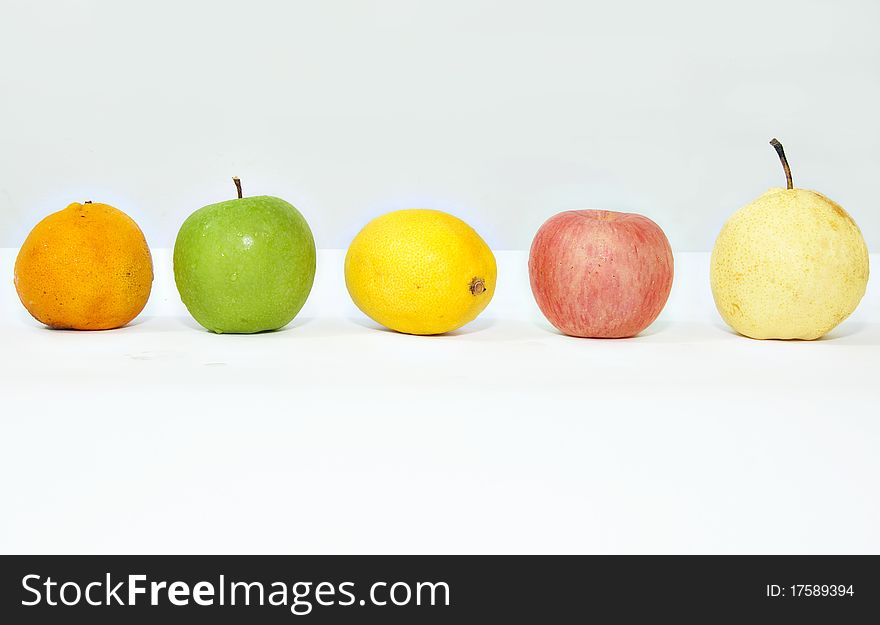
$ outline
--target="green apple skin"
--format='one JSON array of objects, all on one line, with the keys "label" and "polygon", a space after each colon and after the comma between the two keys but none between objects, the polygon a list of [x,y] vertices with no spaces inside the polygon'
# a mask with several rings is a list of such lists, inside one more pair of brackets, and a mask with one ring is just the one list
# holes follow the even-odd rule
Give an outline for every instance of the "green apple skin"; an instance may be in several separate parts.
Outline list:
[{"label": "green apple skin", "polygon": [[206,206],[193,213],[183,224],[176,239],[173,255],[175,281],[183,303],[198,323],[215,333],[253,333],[278,329],[289,323],[302,308],[312,288],[316,267],[316,248],[312,233],[305,219],[295,207],[278,197],[255,196],[226,201]]}]

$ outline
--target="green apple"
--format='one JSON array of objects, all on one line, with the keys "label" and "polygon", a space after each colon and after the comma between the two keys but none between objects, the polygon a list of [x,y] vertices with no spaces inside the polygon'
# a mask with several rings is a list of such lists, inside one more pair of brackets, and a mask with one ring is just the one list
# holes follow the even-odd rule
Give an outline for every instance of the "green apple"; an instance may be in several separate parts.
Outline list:
[{"label": "green apple", "polygon": [[198,323],[215,333],[252,333],[279,329],[289,323],[302,308],[312,288],[316,266],[316,250],[313,235],[305,219],[296,208],[282,199],[268,196],[242,197],[240,181],[234,177],[239,198],[206,206],[191,214],[183,224],[176,239],[173,256],[175,281],[183,303]]}]

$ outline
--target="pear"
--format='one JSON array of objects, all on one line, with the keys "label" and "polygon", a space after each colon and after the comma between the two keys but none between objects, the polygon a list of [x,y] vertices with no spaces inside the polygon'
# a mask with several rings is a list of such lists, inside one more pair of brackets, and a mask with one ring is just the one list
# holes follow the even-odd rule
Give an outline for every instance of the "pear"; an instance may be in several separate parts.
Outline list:
[{"label": "pear", "polygon": [[817,339],[832,330],[855,310],[865,292],[869,274],[869,259],[867,247],[858,226],[841,206],[818,192],[794,187],[789,165],[781,143],[774,138],[770,143],[776,150],[786,175],[787,188],[772,188],[734,214],[723,227],[717,239],[711,256],[710,279],[715,303],[724,321],[740,334],[757,339]]}]

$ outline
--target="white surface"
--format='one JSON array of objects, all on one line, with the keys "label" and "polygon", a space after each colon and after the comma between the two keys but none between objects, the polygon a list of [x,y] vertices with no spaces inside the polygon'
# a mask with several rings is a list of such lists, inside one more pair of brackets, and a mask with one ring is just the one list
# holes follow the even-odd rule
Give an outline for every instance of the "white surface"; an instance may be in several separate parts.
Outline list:
[{"label": "white surface", "polygon": [[852,212],[873,251],[880,251],[876,174],[880,169],[880,3],[875,0],[738,0],[734,2],[607,0],[369,0],[157,0],[142,3],[113,0],[0,1],[0,246],[19,246],[34,223],[48,213],[85,199],[109,202],[135,217],[153,247],[170,247],[182,220],[200,206],[232,197],[231,175],[241,175],[246,193],[279,195],[295,204],[310,221],[320,248],[346,247],[369,218],[395,208],[426,207],[452,211],[474,226],[495,249],[526,249],[539,225],[553,213],[574,207],[637,211],[659,222],[677,250],[709,251],[724,220],[735,210],[785,179],[768,139],[777,135],[787,147],[797,185],[821,191]]},{"label": "white surface", "polygon": [[148,310],[133,326],[116,331],[89,333],[51,331],[36,324],[19,305],[11,284],[13,250],[2,251],[0,300],[0,552],[517,553],[521,552],[880,553],[880,429],[877,376],[880,297],[876,279],[858,312],[827,339],[814,342],[758,342],[733,335],[720,324],[709,295],[706,254],[677,254],[676,284],[664,316],[640,338],[614,341],[579,340],[558,335],[541,319],[529,293],[523,252],[500,252],[498,293],[483,317],[452,337],[411,337],[377,329],[355,310],[343,288],[341,251],[320,251],[315,289],[301,316],[285,331],[252,336],[213,335],[198,329],[176,298],[167,250],[155,250],[157,280]]}]

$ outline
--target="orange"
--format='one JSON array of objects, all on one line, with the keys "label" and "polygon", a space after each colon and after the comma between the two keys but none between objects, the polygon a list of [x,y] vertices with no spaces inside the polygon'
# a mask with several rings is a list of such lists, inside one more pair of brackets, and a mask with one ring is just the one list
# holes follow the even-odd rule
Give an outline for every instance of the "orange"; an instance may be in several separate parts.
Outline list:
[{"label": "orange", "polygon": [[88,202],[71,204],[65,209],[50,215],[37,224],[27,237],[18,254],[14,268],[16,290],[25,308],[39,321],[53,328],[64,329],[95,330],[116,328],[126,325],[142,311],[149,297],[153,278],[151,255],[142,231],[128,215],[109,205]]}]

